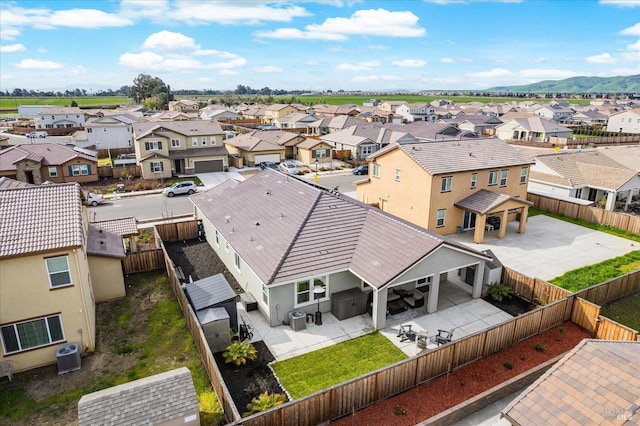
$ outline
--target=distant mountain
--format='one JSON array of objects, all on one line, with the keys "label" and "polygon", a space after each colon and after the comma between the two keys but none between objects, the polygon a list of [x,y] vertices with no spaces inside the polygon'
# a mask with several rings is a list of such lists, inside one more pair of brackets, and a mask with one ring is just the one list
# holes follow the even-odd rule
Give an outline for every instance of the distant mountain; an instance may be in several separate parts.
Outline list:
[{"label": "distant mountain", "polygon": [[611,77],[574,77],[562,80],[549,80],[527,85],[495,87],[487,89],[487,92],[538,93],[640,93],[640,74],[636,75]]}]

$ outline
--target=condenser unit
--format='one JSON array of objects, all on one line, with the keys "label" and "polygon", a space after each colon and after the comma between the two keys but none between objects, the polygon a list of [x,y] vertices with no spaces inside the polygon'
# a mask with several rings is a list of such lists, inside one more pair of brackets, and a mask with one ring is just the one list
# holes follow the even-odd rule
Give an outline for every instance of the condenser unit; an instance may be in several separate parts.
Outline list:
[{"label": "condenser unit", "polygon": [[79,349],[77,343],[73,343],[64,345],[58,347],[56,351],[56,355],[58,367],[58,374],[62,374],[78,370],[81,368],[81,359]]}]

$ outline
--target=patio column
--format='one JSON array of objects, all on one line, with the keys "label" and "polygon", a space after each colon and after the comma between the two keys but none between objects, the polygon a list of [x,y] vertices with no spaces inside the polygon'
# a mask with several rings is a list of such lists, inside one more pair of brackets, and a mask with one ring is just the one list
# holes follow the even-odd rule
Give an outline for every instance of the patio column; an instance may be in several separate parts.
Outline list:
[{"label": "patio column", "polygon": [[476,267],[473,287],[472,290],[472,298],[477,298],[481,297],[482,290],[484,277],[485,262],[481,261]]},{"label": "patio column", "polygon": [[632,190],[630,189],[629,188],[628,193],[624,207],[624,210],[625,212],[628,211],[628,207],[630,203],[631,205],[632,199]]},{"label": "patio column", "polygon": [[430,286],[428,294],[427,307],[427,313],[433,313],[437,311],[438,299],[440,280],[438,276],[438,279],[434,279]]},{"label": "patio column", "polygon": [[476,221],[474,233],[474,242],[478,244],[482,243],[484,239],[486,220],[486,214],[476,214]]},{"label": "patio column", "polygon": [[615,206],[616,195],[616,191],[607,191],[607,196],[605,208],[606,210],[613,211]]},{"label": "patio column", "polygon": [[379,291],[374,289],[373,294],[372,319],[374,330],[379,330],[386,327],[387,298],[387,288],[383,288],[383,289]]},{"label": "patio column", "polygon": [[529,206],[525,206],[521,208],[520,219],[518,229],[518,233],[522,233],[521,234],[525,232],[526,224],[528,217],[528,210]]},{"label": "patio column", "polygon": [[507,225],[508,217],[508,210],[506,209],[502,211],[501,217],[501,221],[499,230],[498,234],[498,238],[503,239],[506,234]]}]

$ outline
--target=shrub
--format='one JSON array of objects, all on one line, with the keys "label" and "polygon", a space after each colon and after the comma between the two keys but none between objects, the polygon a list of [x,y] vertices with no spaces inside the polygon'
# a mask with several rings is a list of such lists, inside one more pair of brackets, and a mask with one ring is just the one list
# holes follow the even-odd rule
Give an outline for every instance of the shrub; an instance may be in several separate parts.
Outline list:
[{"label": "shrub", "polygon": [[561,334],[565,331],[564,327],[559,327],[558,330],[559,333]]},{"label": "shrub", "polygon": [[274,393],[271,394],[266,391],[264,393],[260,394],[257,398],[253,398],[251,402],[247,406],[247,411],[246,415],[250,415],[264,411],[282,404],[286,401],[286,397],[284,394]]},{"label": "shrub", "polygon": [[257,357],[257,351],[253,345],[249,343],[234,342],[230,345],[226,349],[223,354],[226,363],[232,363],[238,366],[246,364],[247,360],[255,360]]},{"label": "shrub", "polygon": [[397,415],[406,415],[406,410],[403,409],[399,406],[395,406],[394,410],[394,414]]},{"label": "shrub", "polygon": [[545,351],[546,347],[544,344],[540,343],[536,343],[534,347],[536,351],[543,352]]},{"label": "shrub", "polygon": [[512,298],[513,289],[507,285],[499,283],[494,284],[489,286],[489,290],[488,291],[491,297],[496,301],[501,302],[505,298]]},{"label": "shrub", "polygon": [[506,362],[503,364],[506,369],[511,370],[513,367],[512,363],[508,362]]}]

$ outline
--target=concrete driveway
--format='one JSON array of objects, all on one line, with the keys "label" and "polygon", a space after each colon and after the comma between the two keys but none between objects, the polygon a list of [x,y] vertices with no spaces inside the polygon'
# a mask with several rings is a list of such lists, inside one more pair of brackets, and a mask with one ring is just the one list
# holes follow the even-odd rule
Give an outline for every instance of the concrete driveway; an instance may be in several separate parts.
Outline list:
[{"label": "concrete driveway", "polygon": [[505,266],[531,277],[549,280],[568,271],[626,254],[631,251],[640,249],[639,243],[596,231],[543,215],[529,217],[525,234],[517,234],[517,222],[509,222],[505,238],[498,239],[498,230],[486,232],[483,244],[473,244],[473,231],[468,231],[461,234],[452,234],[447,236],[477,250],[490,249]]},{"label": "concrete driveway", "polygon": [[218,172],[200,173],[196,175],[201,181],[205,187],[205,190],[218,185],[225,181],[229,179],[234,179],[240,181],[245,180],[245,177],[234,167],[229,167],[229,171],[225,172]]}]

